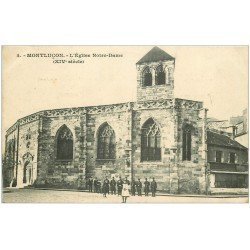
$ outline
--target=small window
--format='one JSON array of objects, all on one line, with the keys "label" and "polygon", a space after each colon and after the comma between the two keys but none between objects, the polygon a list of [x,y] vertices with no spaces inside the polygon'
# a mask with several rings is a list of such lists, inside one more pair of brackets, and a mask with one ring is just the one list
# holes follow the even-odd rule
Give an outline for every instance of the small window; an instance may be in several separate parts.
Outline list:
[{"label": "small window", "polygon": [[155,80],[156,84],[157,85],[164,85],[166,80],[166,75],[162,65],[159,65],[156,69],[156,73],[155,77],[156,81]]},{"label": "small window", "polygon": [[216,161],[217,163],[221,163],[222,161],[222,151],[216,151]]},{"label": "small window", "polygon": [[192,136],[192,126],[188,125],[186,125],[185,127],[184,125],[183,132],[183,147],[182,149],[183,153],[183,161],[191,161],[191,152]]},{"label": "small window", "polygon": [[142,77],[142,82],[143,86],[152,86],[152,75],[150,71],[150,69],[151,68],[147,67],[143,70]]},{"label": "small window", "polygon": [[230,163],[235,163],[236,159],[236,154],[234,153],[230,153]]}]

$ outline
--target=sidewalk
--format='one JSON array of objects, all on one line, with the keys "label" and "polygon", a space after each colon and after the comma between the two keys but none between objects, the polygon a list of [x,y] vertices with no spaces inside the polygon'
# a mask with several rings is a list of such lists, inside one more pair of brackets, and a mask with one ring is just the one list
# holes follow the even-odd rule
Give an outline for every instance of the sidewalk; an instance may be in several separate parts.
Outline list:
[{"label": "sidewalk", "polygon": [[[162,196],[181,197],[191,197],[210,198],[227,198],[244,197],[248,197],[248,192],[244,193],[236,194],[232,193],[232,189],[228,190],[231,193],[226,193],[225,189],[223,193],[217,193],[215,192],[209,195],[201,194],[171,194],[163,192],[160,191],[155,194],[158,196]],[[87,190],[71,189],[47,188],[38,188],[30,187],[26,187],[22,189],[26,189],[42,190],[59,191],[63,191],[76,192],[91,193]],[[10,187],[12,188],[5,188],[2,190],[14,189],[18,189],[20,188],[16,188]]]}]

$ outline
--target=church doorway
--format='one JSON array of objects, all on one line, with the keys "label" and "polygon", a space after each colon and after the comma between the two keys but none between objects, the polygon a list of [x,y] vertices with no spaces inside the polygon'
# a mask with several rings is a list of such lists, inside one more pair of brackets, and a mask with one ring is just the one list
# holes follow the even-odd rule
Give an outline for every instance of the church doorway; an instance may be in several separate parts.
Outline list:
[{"label": "church doorway", "polygon": [[28,161],[27,160],[24,164],[23,173],[23,184],[27,185],[31,185],[32,183],[32,163]]}]

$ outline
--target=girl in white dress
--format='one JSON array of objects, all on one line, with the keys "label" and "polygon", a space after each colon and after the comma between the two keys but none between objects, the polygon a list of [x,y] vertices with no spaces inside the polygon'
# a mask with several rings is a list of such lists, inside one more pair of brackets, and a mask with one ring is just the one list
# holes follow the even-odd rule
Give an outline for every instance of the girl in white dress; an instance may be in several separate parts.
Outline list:
[{"label": "girl in white dress", "polygon": [[127,197],[129,197],[130,196],[129,191],[129,186],[128,181],[125,180],[123,184],[122,191],[122,199],[123,199],[122,203],[126,203],[127,199]]}]

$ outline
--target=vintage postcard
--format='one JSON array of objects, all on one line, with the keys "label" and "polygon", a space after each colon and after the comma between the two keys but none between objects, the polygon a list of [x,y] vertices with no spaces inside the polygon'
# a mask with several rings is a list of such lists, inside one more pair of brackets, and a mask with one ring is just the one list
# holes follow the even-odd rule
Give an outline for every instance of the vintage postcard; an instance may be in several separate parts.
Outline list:
[{"label": "vintage postcard", "polygon": [[248,46],[160,46],[2,46],[2,202],[9,203],[178,203],[248,203]]}]

